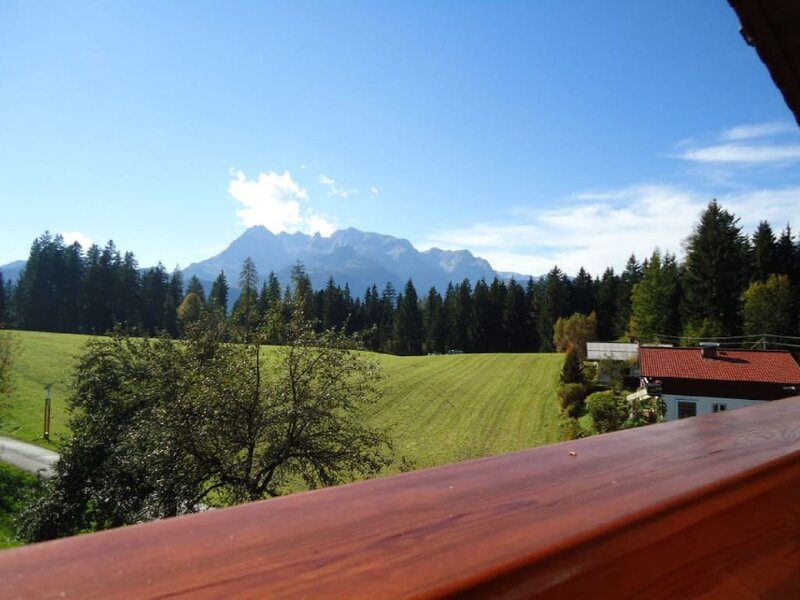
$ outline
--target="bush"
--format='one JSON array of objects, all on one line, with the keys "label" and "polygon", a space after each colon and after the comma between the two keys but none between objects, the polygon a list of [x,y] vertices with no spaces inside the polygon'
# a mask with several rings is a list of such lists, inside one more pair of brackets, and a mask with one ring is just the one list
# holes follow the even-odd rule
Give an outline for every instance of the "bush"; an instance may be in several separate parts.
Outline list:
[{"label": "bush", "polygon": [[655,397],[647,397],[632,401],[630,406],[631,416],[628,426],[635,427],[662,422],[666,413],[666,403],[661,396]]},{"label": "bush", "polygon": [[583,413],[584,408],[584,404],[587,394],[586,386],[579,383],[568,383],[560,387],[558,391],[558,396],[561,407],[568,417],[576,417]]},{"label": "bush", "polygon": [[625,397],[612,391],[601,391],[592,394],[586,398],[585,404],[588,411],[591,415],[594,422],[595,428],[599,433],[604,433],[618,430],[623,428],[629,416],[629,410],[628,403]]}]

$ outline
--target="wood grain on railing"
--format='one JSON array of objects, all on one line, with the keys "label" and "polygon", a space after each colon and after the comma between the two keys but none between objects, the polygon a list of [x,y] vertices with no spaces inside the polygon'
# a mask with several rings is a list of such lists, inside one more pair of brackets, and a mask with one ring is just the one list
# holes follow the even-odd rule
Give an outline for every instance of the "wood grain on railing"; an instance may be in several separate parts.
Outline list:
[{"label": "wood grain on railing", "polygon": [[622,432],[204,513],[0,552],[0,598],[174,597],[393,597],[467,595],[517,598],[648,597],[800,598],[800,397],[758,406]]}]

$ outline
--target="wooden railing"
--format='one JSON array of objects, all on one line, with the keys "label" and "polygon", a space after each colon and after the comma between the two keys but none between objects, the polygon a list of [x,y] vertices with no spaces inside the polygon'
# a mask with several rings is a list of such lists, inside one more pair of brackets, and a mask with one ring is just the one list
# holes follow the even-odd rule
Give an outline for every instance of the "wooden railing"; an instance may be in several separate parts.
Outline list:
[{"label": "wooden railing", "polygon": [[637,429],[210,512],[0,552],[0,598],[168,597],[344,597],[471,596],[580,598],[647,597],[800,598],[800,397],[748,408]]}]

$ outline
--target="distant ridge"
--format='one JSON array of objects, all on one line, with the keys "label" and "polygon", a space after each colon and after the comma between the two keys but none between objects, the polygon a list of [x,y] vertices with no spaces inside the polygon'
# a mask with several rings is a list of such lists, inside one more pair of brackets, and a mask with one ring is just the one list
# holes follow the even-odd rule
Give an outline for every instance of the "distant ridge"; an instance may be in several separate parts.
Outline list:
[{"label": "distant ridge", "polygon": [[262,279],[272,270],[283,284],[288,283],[291,269],[298,261],[303,264],[315,288],[323,288],[330,276],[342,287],[347,284],[354,295],[362,295],[366,288],[374,284],[381,288],[389,281],[399,290],[411,278],[420,296],[433,286],[443,293],[449,282],[459,282],[467,278],[473,283],[483,277],[489,280],[499,275],[486,260],[475,256],[467,250],[451,251],[434,248],[421,253],[406,239],[350,228],[336,231],[329,237],[299,233],[273,233],[261,225],[247,230],[225,250],[214,257],[189,265],[183,272],[185,278],[196,276],[203,282],[211,282],[223,269],[231,289],[236,287],[239,271],[245,258],[249,256],[254,262]]},{"label": "distant ridge", "polygon": [[0,272],[3,276],[4,282],[15,281],[18,279],[20,273],[24,268],[26,264],[26,260],[18,260],[4,265],[0,266]]}]

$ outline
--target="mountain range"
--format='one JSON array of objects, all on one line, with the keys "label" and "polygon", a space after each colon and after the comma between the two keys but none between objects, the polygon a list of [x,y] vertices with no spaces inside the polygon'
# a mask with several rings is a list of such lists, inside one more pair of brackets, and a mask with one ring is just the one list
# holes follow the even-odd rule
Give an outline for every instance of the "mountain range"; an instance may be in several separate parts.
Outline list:
[{"label": "mountain range", "polygon": [[[410,278],[421,296],[433,285],[442,293],[450,282],[459,282],[467,278],[473,283],[483,277],[489,280],[495,277],[507,279],[513,276],[520,280],[527,279],[527,275],[495,271],[487,260],[475,256],[468,250],[451,251],[434,248],[421,252],[405,239],[350,228],[336,231],[328,237],[298,233],[273,233],[261,225],[248,229],[224,250],[215,256],[190,265],[183,270],[185,280],[196,275],[208,290],[212,281],[223,271],[234,296],[238,294],[238,275],[244,260],[249,256],[254,262],[262,282],[271,270],[285,286],[289,281],[292,268],[298,261],[303,264],[315,289],[323,288],[331,276],[342,287],[347,284],[354,295],[361,295],[373,283],[381,289],[390,281],[399,291]],[[25,261],[16,261],[0,267],[5,280],[17,279]]]},{"label": "mountain range", "polygon": [[412,279],[417,290],[421,295],[432,286],[443,292],[449,282],[459,282],[466,278],[473,282],[481,278],[505,277],[513,274],[497,273],[486,260],[475,256],[467,250],[452,251],[433,248],[420,253],[408,240],[351,228],[336,231],[329,237],[299,233],[273,233],[260,225],[247,230],[221,253],[209,259],[189,265],[184,271],[185,279],[194,275],[204,282],[213,281],[223,269],[231,288],[237,288],[238,274],[244,260],[249,256],[254,262],[262,279],[272,270],[283,284],[288,283],[292,268],[298,261],[302,263],[316,289],[324,287],[331,276],[341,286],[348,284],[354,295],[360,295],[370,286],[374,284],[381,288],[389,281],[400,291],[408,279]]}]

